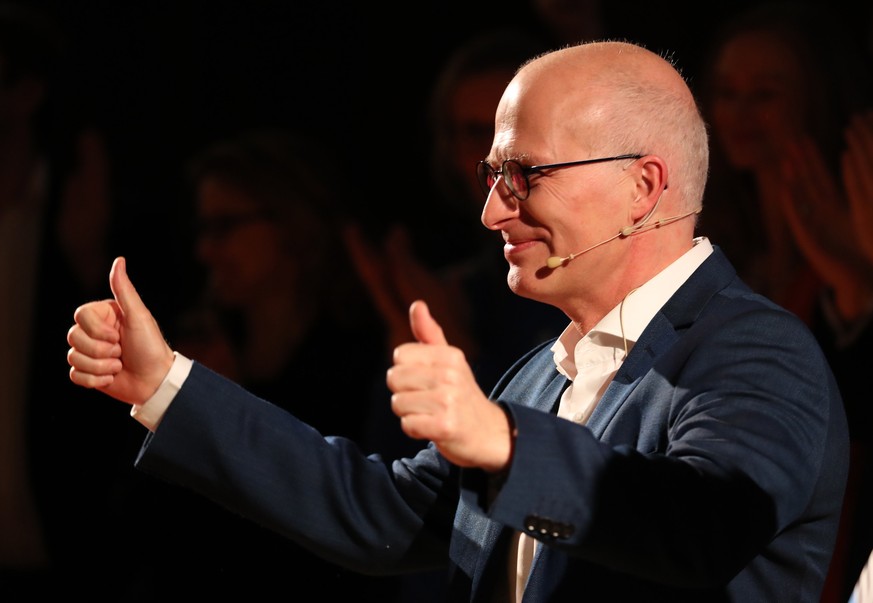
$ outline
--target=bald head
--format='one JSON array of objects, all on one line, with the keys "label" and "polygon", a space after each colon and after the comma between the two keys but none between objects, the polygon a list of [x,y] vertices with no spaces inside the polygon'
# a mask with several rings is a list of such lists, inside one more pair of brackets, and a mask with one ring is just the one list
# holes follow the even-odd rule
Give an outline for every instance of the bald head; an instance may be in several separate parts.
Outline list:
[{"label": "bald head", "polygon": [[[583,145],[593,156],[617,150],[660,155],[669,167],[669,187],[678,209],[692,209],[701,205],[708,170],[709,150],[707,130],[694,97],[682,76],[668,60],[640,46],[624,42],[609,41],[579,44],[542,55],[523,65],[507,91],[507,95],[525,94],[525,107],[548,112],[553,123],[562,125],[567,144]],[[579,132],[585,132],[586,140],[573,139]]]},{"label": "bald head", "polygon": [[[534,58],[519,69],[502,96],[496,113],[494,142],[485,163],[492,169],[492,185],[482,213],[482,222],[488,229],[501,231],[507,244],[504,252],[509,263],[508,283],[515,293],[559,307],[586,331],[628,294],[687,252],[694,244],[696,212],[700,210],[708,169],[708,137],[694,97],[682,76],[668,60],[635,44],[610,41],[569,46]],[[496,177],[498,167],[505,171],[506,166],[541,166],[526,173],[518,167],[508,180]],[[525,197],[515,193],[523,186]]]}]

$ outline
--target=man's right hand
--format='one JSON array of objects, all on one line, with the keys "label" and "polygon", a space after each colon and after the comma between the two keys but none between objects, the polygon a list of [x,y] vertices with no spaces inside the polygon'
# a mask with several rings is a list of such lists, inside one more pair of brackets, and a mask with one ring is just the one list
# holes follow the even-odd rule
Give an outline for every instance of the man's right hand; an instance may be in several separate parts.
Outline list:
[{"label": "man's right hand", "polygon": [[73,383],[84,387],[97,389],[116,399],[132,404],[141,404],[154,394],[173,364],[174,354],[165,340],[157,323],[141,299],[127,275],[125,259],[120,257],[114,261],[110,274],[110,285],[114,299],[91,302],[78,307],[74,314],[75,323],[66,335],[70,348],[67,357],[70,367],[70,378]]},{"label": "man's right hand", "polygon": [[401,429],[410,437],[434,442],[442,455],[459,467],[477,467],[489,472],[503,471],[511,460],[514,438],[508,416],[501,407],[491,401],[481,389],[463,352],[448,343],[441,325],[433,318],[426,303],[417,299],[409,309],[410,324],[415,342],[402,344],[394,350],[394,365],[387,371],[387,385],[393,394],[391,400],[392,410],[401,420]]}]

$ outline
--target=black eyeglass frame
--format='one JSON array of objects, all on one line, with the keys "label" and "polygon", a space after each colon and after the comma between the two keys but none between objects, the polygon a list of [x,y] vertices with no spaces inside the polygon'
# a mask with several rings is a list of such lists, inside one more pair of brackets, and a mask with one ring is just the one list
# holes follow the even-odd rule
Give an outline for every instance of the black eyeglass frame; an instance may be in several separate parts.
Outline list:
[{"label": "black eyeglass frame", "polygon": [[495,185],[498,177],[504,175],[507,164],[513,164],[519,167],[519,173],[524,179],[526,192],[523,197],[516,189],[511,180],[504,177],[507,187],[514,197],[520,201],[524,201],[529,197],[530,191],[529,174],[545,170],[621,160],[636,160],[645,156],[638,154],[624,154],[615,156],[568,162],[526,166],[516,160],[508,159],[503,162],[500,169],[496,171],[485,159],[477,163],[477,178],[487,198],[494,186],[487,184],[489,178],[493,177]]}]

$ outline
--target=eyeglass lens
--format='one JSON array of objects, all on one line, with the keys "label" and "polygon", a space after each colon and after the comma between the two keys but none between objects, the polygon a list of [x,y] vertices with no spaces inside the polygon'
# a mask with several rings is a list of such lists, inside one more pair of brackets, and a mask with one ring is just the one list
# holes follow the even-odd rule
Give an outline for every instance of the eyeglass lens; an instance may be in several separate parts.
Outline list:
[{"label": "eyeglass lens", "polygon": [[506,160],[499,171],[494,170],[488,163],[483,161],[478,164],[477,168],[477,172],[480,183],[486,195],[491,191],[497,179],[498,174],[502,175],[511,193],[519,199],[524,200],[528,195],[528,182],[521,165],[512,160]]}]

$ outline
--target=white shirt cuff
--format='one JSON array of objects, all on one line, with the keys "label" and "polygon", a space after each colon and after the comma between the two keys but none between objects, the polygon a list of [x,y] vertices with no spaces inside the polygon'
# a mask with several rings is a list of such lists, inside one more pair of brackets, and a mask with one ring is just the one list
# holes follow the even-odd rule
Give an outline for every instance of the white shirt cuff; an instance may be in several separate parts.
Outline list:
[{"label": "white shirt cuff", "polygon": [[178,352],[174,352],[175,360],[160,386],[150,398],[141,404],[133,404],[130,412],[131,416],[152,432],[156,430],[164,414],[189,375],[193,362]]}]

